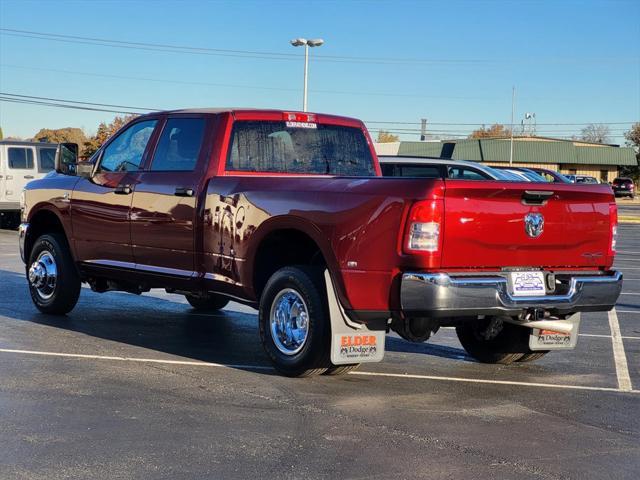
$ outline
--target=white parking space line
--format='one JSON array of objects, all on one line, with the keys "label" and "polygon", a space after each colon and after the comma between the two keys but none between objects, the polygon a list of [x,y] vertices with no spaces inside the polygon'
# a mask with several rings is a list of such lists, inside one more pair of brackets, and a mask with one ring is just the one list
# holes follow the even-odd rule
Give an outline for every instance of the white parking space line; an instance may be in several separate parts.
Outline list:
[{"label": "white parking space line", "polygon": [[410,374],[400,374],[376,372],[354,371],[349,375],[373,376],[414,379],[419,379],[440,381],[459,382],[489,384],[535,387],[575,390],[602,391],[609,392],[640,393],[640,390],[622,390],[618,388],[571,385],[565,385],[530,382],[508,381],[481,379],[466,378],[460,377],[450,377],[426,375]]},{"label": "white parking space line", "polygon": [[62,357],[84,359],[107,360],[127,362],[150,363],[197,366],[203,366],[221,368],[225,367],[252,370],[273,370],[271,366],[248,365],[223,364],[199,361],[191,361],[160,359],[138,358],[132,357],[110,356],[99,355],[66,353],[56,352],[10,349],[0,349],[0,353],[11,353],[31,355],[46,356]]},{"label": "white parking space line", "polygon": [[640,310],[622,310],[616,309],[616,312],[619,313],[629,313],[640,314]]},{"label": "white parking space line", "polygon": [[608,312],[609,323],[611,331],[614,360],[618,382],[619,389],[622,391],[632,391],[632,386],[631,379],[629,374],[628,365],[620,330],[616,309],[614,308]]},{"label": "white parking space line", "polygon": [[640,296],[640,293],[630,292],[622,292],[621,295],[631,295]]},{"label": "white parking space line", "polygon": [[[592,337],[601,338],[605,338],[609,339],[612,338],[612,335],[596,334],[579,334],[579,336]],[[633,340],[640,340],[640,337],[634,336],[621,336],[620,338],[624,339]]]},{"label": "white parking space line", "polygon": [[[45,356],[80,359],[143,363],[210,367],[219,368],[233,368],[247,370],[274,370],[271,366],[236,364],[226,364],[197,361],[170,360],[100,355],[80,354],[0,348],[0,353]],[[573,385],[567,385],[532,382],[509,381],[455,377],[409,374],[403,374],[376,372],[356,371],[349,374],[351,375],[389,377],[405,379],[413,379],[470,383],[549,388],[571,390],[581,390],[640,394],[640,390],[624,390],[620,388]]]}]

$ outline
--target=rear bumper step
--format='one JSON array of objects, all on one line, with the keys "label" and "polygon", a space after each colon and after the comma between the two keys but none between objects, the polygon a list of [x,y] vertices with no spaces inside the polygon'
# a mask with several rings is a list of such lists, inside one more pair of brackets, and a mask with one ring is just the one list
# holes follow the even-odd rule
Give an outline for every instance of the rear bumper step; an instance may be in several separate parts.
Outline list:
[{"label": "rear bumper step", "polygon": [[591,311],[608,311],[614,306],[621,292],[623,276],[619,271],[609,271],[606,275],[596,276],[573,276],[570,280],[568,292],[562,295],[550,295],[530,297],[514,296],[509,293],[507,278],[502,276],[454,276],[444,273],[403,273],[401,285],[401,304],[403,312],[408,316],[451,317],[482,315],[516,315],[527,309],[544,309],[556,314],[566,314]]}]

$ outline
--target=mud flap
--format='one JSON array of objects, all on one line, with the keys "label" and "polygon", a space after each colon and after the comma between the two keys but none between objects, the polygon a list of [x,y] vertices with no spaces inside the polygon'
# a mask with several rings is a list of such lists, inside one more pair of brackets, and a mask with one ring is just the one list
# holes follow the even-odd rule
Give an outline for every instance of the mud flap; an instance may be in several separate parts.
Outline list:
[{"label": "mud flap", "polygon": [[331,362],[335,365],[340,365],[360,363],[378,362],[382,360],[384,356],[386,331],[370,330],[365,325],[357,323],[349,319],[339,301],[329,272],[325,269],[324,274],[327,291],[328,306],[331,325]]},{"label": "mud flap", "polygon": [[529,348],[533,351],[559,350],[574,349],[577,343],[580,321],[581,317],[579,312],[564,320],[529,322],[532,324],[538,324],[532,330],[529,337]]}]

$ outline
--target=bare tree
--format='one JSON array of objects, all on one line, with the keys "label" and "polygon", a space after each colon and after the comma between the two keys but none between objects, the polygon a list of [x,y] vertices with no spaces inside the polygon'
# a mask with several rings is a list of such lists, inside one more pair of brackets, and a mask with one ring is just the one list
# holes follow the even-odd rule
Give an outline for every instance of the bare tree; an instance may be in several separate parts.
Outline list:
[{"label": "bare tree", "polygon": [[599,124],[591,124],[582,129],[581,134],[581,140],[594,143],[610,143],[610,129],[607,125]]}]

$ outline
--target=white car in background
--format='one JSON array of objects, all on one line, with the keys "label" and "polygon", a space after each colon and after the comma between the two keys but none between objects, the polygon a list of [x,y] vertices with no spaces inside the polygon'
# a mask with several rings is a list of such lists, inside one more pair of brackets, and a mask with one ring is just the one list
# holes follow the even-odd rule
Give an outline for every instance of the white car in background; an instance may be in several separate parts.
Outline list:
[{"label": "white car in background", "polygon": [[569,174],[564,176],[572,183],[577,183],[596,184],[600,183],[595,177],[584,175]]},{"label": "white car in background", "polygon": [[0,142],[0,228],[16,228],[20,221],[20,202],[21,192],[29,181],[41,178],[54,169],[54,163],[57,144],[49,143],[5,140]]}]

